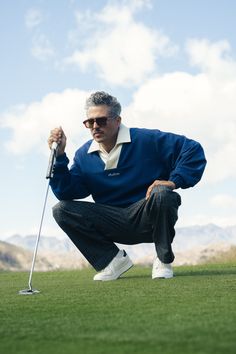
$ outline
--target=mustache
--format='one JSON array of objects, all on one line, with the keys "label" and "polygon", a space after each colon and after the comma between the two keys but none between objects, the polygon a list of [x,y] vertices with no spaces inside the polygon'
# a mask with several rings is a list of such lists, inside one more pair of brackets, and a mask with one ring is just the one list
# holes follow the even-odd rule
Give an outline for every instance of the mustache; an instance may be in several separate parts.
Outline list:
[{"label": "mustache", "polygon": [[102,131],[99,127],[94,129],[93,130],[93,134],[97,133],[101,133]]}]

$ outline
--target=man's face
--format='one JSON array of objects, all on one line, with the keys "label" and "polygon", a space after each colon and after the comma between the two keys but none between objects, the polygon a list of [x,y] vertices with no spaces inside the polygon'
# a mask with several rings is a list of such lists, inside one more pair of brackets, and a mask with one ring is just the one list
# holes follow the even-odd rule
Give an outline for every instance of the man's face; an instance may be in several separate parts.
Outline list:
[{"label": "man's face", "polygon": [[87,114],[87,119],[102,118],[108,118],[105,126],[99,126],[99,123],[95,122],[94,123],[92,128],[90,128],[91,133],[95,141],[102,144],[106,145],[115,144],[121,120],[120,117],[112,118],[110,111],[108,106],[104,105],[100,105],[98,106],[93,106],[88,109]]}]

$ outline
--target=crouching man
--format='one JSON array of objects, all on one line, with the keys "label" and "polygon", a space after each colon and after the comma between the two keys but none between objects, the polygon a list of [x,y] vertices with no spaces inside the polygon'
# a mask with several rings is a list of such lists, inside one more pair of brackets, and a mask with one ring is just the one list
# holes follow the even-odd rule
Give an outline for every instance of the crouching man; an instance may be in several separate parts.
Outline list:
[{"label": "crouching man", "polygon": [[[132,266],[132,261],[124,250],[120,250],[115,243],[125,244],[154,243],[157,255],[152,268],[152,279],[173,277],[172,263],[174,259],[172,248],[172,242],[175,235],[175,226],[178,216],[178,208],[181,203],[180,195],[174,189],[193,187],[201,178],[206,164],[203,149],[199,143],[182,136],[153,129],[128,128],[121,123],[121,106],[116,98],[104,92],[95,92],[86,100],[86,118],[83,125],[90,130],[92,138],[75,152],[73,165],[68,169],[69,160],[65,153],[66,137],[62,128],[56,128],[51,131],[48,141],[50,147],[54,141],[58,143],[57,155],[53,178],[50,183],[53,192],[60,201],[53,209],[53,214],[56,221],[88,261],[98,271],[93,280],[107,281],[117,279]],[[95,203],[86,201],[75,201],[75,199],[83,199],[91,195]]]}]

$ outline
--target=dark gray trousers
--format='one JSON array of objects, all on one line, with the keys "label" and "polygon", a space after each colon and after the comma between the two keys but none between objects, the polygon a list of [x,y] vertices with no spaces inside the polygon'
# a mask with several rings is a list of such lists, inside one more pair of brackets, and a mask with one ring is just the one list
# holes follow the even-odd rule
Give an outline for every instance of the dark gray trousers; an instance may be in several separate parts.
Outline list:
[{"label": "dark gray trousers", "polygon": [[114,242],[125,244],[152,243],[154,242],[158,258],[164,263],[169,263],[173,262],[174,258],[171,245],[175,234],[174,226],[178,218],[178,208],[182,202],[179,194],[164,186],[159,186],[154,188],[150,197],[148,200],[143,199],[125,208],[116,207],[95,203],[83,201],[61,201],[53,207],[53,215],[58,224],[68,236],[92,266],[98,271],[104,269],[116,255],[119,250]]}]

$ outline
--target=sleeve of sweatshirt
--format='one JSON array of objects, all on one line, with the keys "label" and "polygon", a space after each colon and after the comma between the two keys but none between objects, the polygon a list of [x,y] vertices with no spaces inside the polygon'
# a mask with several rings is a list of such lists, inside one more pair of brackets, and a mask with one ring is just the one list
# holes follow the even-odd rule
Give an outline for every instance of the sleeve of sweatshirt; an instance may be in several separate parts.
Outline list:
[{"label": "sleeve of sweatshirt", "polygon": [[55,196],[60,200],[66,200],[81,199],[85,198],[90,195],[85,183],[83,177],[81,170],[78,164],[75,159],[73,164],[70,170],[68,168],[69,158],[64,154],[56,158],[56,162],[54,168],[54,173],[53,177],[50,181],[50,185]]},{"label": "sleeve of sweatshirt", "polygon": [[183,136],[172,135],[170,140],[174,139],[174,151],[172,157],[172,169],[169,178],[169,180],[175,183],[176,188],[180,188],[185,189],[193,186],[199,182],[203,174],[206,164],[206,160],[204,152],[202,146],[197,142],[193,140],[187,138]]}]

